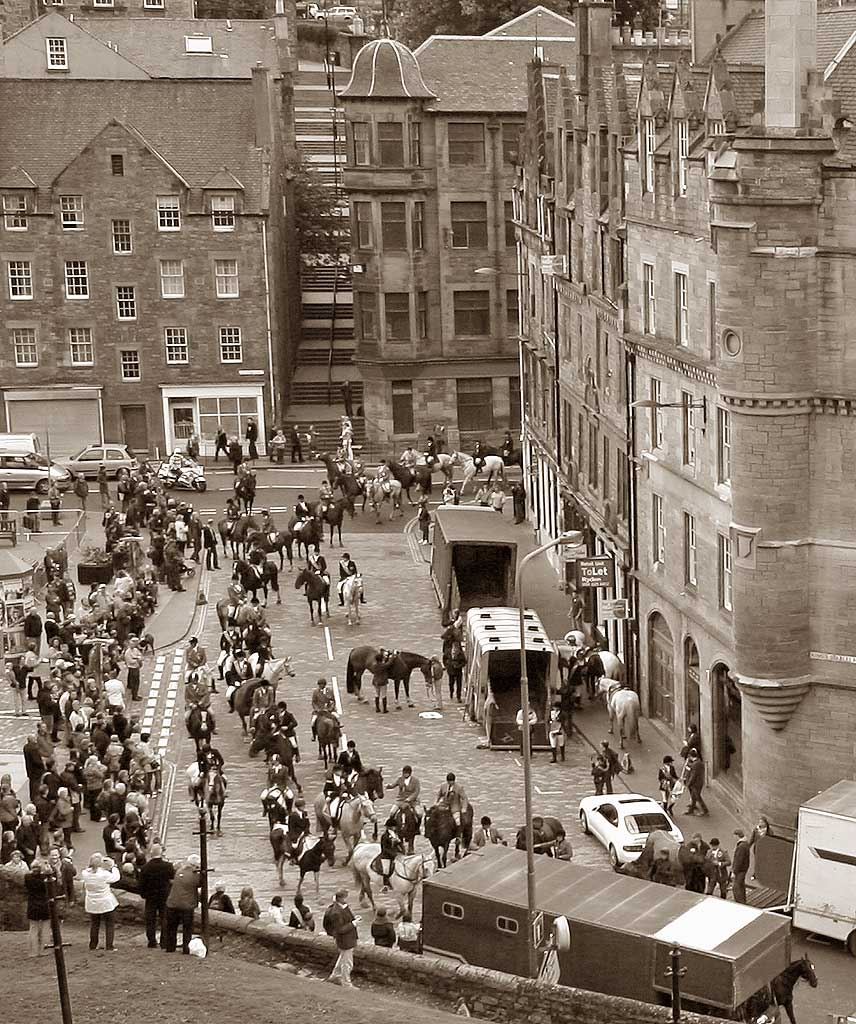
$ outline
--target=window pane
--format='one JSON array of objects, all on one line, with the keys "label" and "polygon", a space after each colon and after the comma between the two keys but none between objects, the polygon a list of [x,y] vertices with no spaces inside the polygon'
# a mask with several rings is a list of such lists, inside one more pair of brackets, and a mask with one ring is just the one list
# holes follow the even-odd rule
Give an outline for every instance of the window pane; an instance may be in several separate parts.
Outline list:
[{"label": "window pane", "polygon": [[457,408],[459,429],[466,431],[493,429],[493,402],[491,378],[462,378],[457,381]]},{"label": "window pane", "polygon": [[407,247],[406,220],[406,204],[402,202],[381,202],[382,234],[383,246],[386,251],[406,251]]},{"label": "window pane", "polygon": [[377,125],[379,155],[381,166],[404,166],[403,124],[399,122],[382,122]]},{"label": "window pane", "polygon": [[452,248],[487,248],[487,207],[485,202],[451,202]]},{"label": "window pane", "polygon": [[198,406],[200,415],[217,415],[218,411],[218,400],[215,398],[198,398]]},{"label": "window pane", "polygon": [[485,161],[484,127],[483,123],[453,122],[448,124],[448,160],[450,165],[483,165]]},{"label": "window pane", "polygon": [[354,151],[354,161],[356,166],[368,166],[371,162],[371,145],[370,124],[363,122],[354,122],[353,127]]},{"label": "window pane", "polygon": [[507,164],[519,163],[520,134],[523,126],[518,123],[503,123],[501,127],[502,133],[503,162]]},{"label": "window pane", "polygon": [[455,292],[454,297],[454,308],[455,334],[459,336],[471,336],[475,337],[486,336],[490,335],[489,291],[475,291],[473,292]]},{"label": "window pane", "polygon": [[385,309],[386,333],[388,340],[410,340],[410,306],[408,293],[386,293],[384,297]]}]

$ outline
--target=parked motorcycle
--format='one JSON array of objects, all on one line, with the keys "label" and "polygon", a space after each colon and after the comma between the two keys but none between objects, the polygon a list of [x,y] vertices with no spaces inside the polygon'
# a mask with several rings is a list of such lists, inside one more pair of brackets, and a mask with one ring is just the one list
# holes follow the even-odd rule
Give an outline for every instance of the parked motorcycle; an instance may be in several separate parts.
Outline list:
[{"label": "parked motorcycle", "polygon": [[158,471],[158,476],[166,488],[173,487],[203,492],[207,489],[207,483],[202,466],[185,456],[182,456],[180,466],[173,458],[162,463]]}]

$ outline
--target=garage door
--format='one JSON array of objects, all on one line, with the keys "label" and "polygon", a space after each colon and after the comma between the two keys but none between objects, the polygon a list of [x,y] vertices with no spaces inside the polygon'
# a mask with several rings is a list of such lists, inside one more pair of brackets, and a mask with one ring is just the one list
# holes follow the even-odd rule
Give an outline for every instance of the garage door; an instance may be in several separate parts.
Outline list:
[{"label": "garage door", "polygon": [[98,401],[90,398],[58,398],[54,397],[22,400],[6,396],[10,432],[19,433],[33,432],[39,436],[44,452],[49,445],[52,458],[75,455],[85,444],[96,443],[100,440]]}]

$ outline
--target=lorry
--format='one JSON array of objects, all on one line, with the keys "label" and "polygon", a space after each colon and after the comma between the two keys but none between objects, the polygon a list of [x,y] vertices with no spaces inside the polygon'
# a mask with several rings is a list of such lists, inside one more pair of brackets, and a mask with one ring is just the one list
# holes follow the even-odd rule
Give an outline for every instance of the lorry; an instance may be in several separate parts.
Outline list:
[{"label": "lorry", "polygon": [[510,605],[513,601],[519,530],[504,516],[482,506],[442,506],[436,509],[430,574],[443,620],[447,621],[451,610],[458,608],[463,615],[471,607]]},{"label": "lorry", "polygon": [[[532,930],[548,936],[558,918],[566,918],[571,936],[568,950],[558,950],[558,984],[654,1004],[670,1005],[670,952],[676,944],[681,950],[681,988],[683,1009],[740,1019],[741,1006],[759,993],[790,964],[791,922],[779,915],[713,897],[547,857],[536,857],[536,907],[540,915]],[[528,975],[528,934],[526,858],[522,851],[488,845],[423,881],[423,950],[456,961],[521,976]]]}]

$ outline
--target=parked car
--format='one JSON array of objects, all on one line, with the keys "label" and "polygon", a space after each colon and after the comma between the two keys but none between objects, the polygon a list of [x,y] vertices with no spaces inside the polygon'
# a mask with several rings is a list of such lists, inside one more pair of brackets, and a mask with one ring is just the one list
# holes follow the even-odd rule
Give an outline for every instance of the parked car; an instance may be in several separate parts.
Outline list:
[{"label": "parked car", "polygon": [[349,6],[334,6],[325,10],[321,9],[315,14],[315,18],[319,20],[328,19],[338,19],[347,22],[351,22],[357,16],[357,12],[356,8]]},{"label": "parked car", "polygon": [[587,797],[580,800],[579,813],[580,827],[585,834],[592,834],[607,849],[612,865],[626,864],[636,860],[643,851],[648,834],[657,830],[665,832],[678,842],[684,841],[682,832],[657,801],[647,796],[636,794],[614,794]]},{"label": "parked car", "polygon": [[72,458],[60,460],[62,464],[75,475],[82,473],[85,476],[96,477],[101,463],[106,467],[108,477],[116,478],[120,469],[125,469],[130,472],[139,469],[139,463],[132,451],[127,445],[116,443],[88,444],[82,451]]},{"label": "parked car", "polygon": [[44,456],[33,453],[16,454],[2,453],[0,457],[0,481],[5,482],[10,490],[34,490],[40,494],[47,494],[50,479],[54,480],[61,490],[66,490],[72,483],[72,476],[65,467],[49,462]]}]

